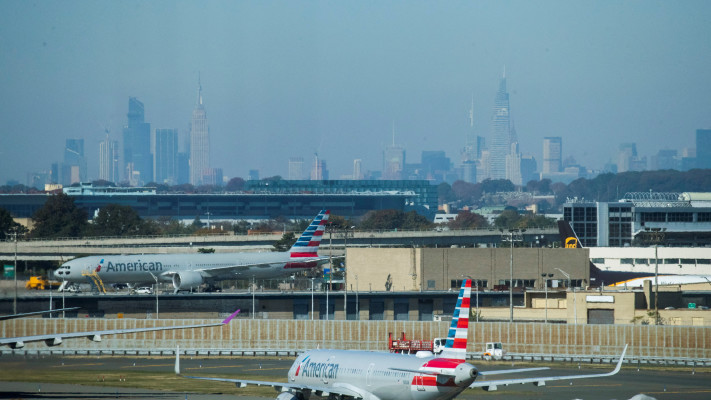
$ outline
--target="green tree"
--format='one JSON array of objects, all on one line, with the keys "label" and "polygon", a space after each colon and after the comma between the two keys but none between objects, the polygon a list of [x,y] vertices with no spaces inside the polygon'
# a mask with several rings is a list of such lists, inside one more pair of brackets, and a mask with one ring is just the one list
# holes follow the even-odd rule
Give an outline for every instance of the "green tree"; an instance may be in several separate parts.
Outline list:
[{"label": "green tree", "polygon": [[289,250],[297,240],[293,232],[287,232],[283,234],[281,239],[274,243],[273,247],[274,247],[273,251],[280,252],[284,252]]},{"label": "green tree", "polygon": [[486,218],[478,214],[467,211],[460,211],[457,216],[454,220],[449,222],[448,226],[453,229],[460,229],[483,228],[489,226],[488,222]]},{"label": "green tree", "polygon": [[27,229],[20,224],[15,222],[10,213],[10,212],[3,208],[0,208],[0,240],[4,240],[7,238],[12,237],[12,232],[17,232],[18,236],[26,233]]},{"label": "green tree", "polygon": [[494,225],[496,228],[509,229],[515,228],[521,217],[516,209],[512,208],[506,208],[494,221]]},{"label": "green tree", "polygon": [[244,179],[243,179],[239,177],[237,177],[230,179],[230,180],[225,187],[225,190],[229,192],[241,191],[244,187],[245,183]]},{"label": "green tree", "polygon": [[114,204],[110,204],[105,207],[101,208],[93,221],[92,230],[94,235],[103,236],[130,236],[155,234],[157,230],[156,226],[149,222],[144,222],[135,210],[129,206],[123,206]]},{"label": "green tree", "polygon": [[70,196],[63,194],[56,194],[48,198],[44,206],[35,213],[32,218],[34,226],[30,236],[47,238],[52,237],[82,237],[88,224],[86,212],[78,208]]},{"label": "green tree", "polygon": [[413,211],[406,213],[398,210],[389,209],[387,210],[379,210],[368,212],[364,217],[360,224],[358,225],[360,229],[382,230],[405,229],[431,229],[434,224],[422,216]]}]

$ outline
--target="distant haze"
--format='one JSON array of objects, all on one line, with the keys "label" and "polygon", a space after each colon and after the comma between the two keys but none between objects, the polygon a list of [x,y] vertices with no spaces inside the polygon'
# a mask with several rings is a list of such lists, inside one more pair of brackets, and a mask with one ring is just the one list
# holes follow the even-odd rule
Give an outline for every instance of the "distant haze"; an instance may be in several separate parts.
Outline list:
[{"label": "distant haze", "polygon": [[61,161],[66,138],[84,138],[90,179],[98,175],[98,146],[106,126],[114,139],[121,141],[121,129],[126,123],[128,96],[135,96],[145,104],[146,120],[154,128],[176,128],[186,135],[201,75],[204,102],[210,127],[212,166],[223,168],[225,175],[246,177],[248,169],[259,169],[262,177],[287,174],[288,157],[303,156],[308,170],[314,152],[327,161],[332,179],[352,172],[353,158],[363,159],[363,170],[381,170],[383,145],[391,142],[394,125],[396,142],[406,147],[408,163],[419,162],[421,150],[444,150],[456,165],[469,127],[468,112],[473,96],[476,133],[488,139],[494,97],[505,65],[512,113],[522,152],[534,154],[541,166],[542,139],[546,136],[563,136],[563,158],[570,156],[590,168],[598,168],[615,157],[620,142],[636,142],[640,155],[653,155],[660,149],[694,147],[694,130],[711,126],[711,1],[473,1],[451,2],[394,1],[383,2],[199,1],[0,1],[0,185],[13,178],[24,184],[27,172],[47,170],[52,162]]}]

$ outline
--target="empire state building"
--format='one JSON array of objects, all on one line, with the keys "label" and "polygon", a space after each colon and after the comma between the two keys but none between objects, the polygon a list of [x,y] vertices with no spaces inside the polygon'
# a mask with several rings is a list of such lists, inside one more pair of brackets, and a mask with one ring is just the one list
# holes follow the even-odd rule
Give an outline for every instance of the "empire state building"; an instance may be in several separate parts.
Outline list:
[{"label": "empire state building", "polygon": [[190,127],[190,184],[197,186],[203,184],[203,176],[209,173],[210,161],[209,128],[201,92],[202,88],[199,82],[198,97],[196,106],[193,112]]}]

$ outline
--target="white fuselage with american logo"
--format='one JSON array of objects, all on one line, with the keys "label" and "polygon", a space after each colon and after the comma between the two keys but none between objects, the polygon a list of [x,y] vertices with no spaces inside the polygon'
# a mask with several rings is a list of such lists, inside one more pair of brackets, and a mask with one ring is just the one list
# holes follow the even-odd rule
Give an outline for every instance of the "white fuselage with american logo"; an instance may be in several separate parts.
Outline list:
[{"label": "white fuselage with american logo", "polygon": [[[475,368],[461,360],[448,359],[389,353],[341,350],[312,350],[299,356],[288,372],[289,383],[307,386],[318,386],[349,389],[359,393],[366,399],[383,399],[442,400],[451,398],[462,392],[475,380],[476,372],[472,378],[470,371]],[[465,366],[463,373],[464,379],[457,381],[454,377],[458,366]],[[444,374],[440,376],[429,374],[417,374],[417,370]]]},{"label": "white fuselage with american logo", "polygon": [[72,282],[86,282],[86,275],[96,272],[104,283],[150,283],[155,282],[154,276],[164,282],[172,281],[172,275],[179,272],[192,271],[198,272],[206,280],[235,279],[264,279],[288,275],[315,267],[319,262],[312,257],[291,257],[289,252],[271,252],[269,253],[223,253],[201,254],[164,254],[142,255],[111,255],[83,257],[64,263],[54,274],[57,279]]}]

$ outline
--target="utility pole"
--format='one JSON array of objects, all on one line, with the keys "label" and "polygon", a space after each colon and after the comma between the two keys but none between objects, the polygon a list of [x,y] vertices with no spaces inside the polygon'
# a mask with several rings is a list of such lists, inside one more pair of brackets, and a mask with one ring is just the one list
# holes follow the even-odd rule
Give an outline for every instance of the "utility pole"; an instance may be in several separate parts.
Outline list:
[{"label": "utility pole", "polygon": [[13,310],[13,314],[17,314],[17,297],[18,293],[17,276],[17,247],[18,243],[17,236],[17,230],[15,229],[12,233],[14,237],[15,250],[14,259],[14,268],[13,272],[14,286],[15,290],[14,291]]}]

